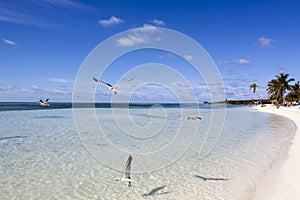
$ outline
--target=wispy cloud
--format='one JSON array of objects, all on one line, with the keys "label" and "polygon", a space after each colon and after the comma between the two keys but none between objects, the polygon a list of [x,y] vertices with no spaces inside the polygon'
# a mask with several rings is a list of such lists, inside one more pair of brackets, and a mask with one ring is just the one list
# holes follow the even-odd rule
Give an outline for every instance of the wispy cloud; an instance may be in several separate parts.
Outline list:
[{"label": "wispy cloud", "polygon": [[116,45],[119,46],[136,46],[140,44],[146,44],[150,42],[155,40],[156,41],[160,39],[160,38],[155,36],[154,33],[157,32],[157,27],[151,25],[145,24],[144,23],[143,27],[136,29],[130,34],[128,36],[119,38],[116,41]]},{"label": "wispy cloud", "polygon": [[279,67],[278,70],[280,73],[286,73],[287,71],[285,67]]},{"label": "wispy cloud", "polygon": [[72,98],[72,91],[65,89],[49,89],[41,88],[35,85],[21,88],[16,86],[8,85],[10,86],[0,86],[0,99],[5,100],[27,101],[37,101],[41,98],[47,98],[49,97],[53,102],[54,98],[55,100],[59,100],[66,101],[66,100],[70,101]]},{"label": "wispy cloud", "polygon": [[259,37],[261,38],[258,38],[259,46],[262,48],[268,48],[272,47],[272,44],[274,40],[270,38],[263,37]]},{"label": "wispy cloud", "polygon": [[[65,11],[77,9],[77,11],[89,11],[95,8],[82,3],[76,1],[68,0],[41,0],[39,1],[29,1],[25,4],[23,6],[19,6],[17,2],[13,1],[0,2],[0,21],[11,23],[26,25],[41,27],[46,28],[56,28],[60,27],[58,23],[52,21],[53,16],[60,17],[60,18],[65,16],[70,13]],[[49,17],[49,13],[51,13],[51,17]],[[66,16],[69,17],[69,15]]]},{"label": "wispy cloud", "polygon": [[219,65],[229,64],[231,62],[228,60],[224,60],[226,61],[219,61]]},{"label": "wispy cloud", "polygon": [[49,90],[50,95],[56,95],[71,96],[72,94],[72,92],[67,90],[64,90],[54,89],[50,91]]},{"label": "wispy cloud", "polygon": [[124,21],[123,19],[113,16],[112,16],[108,19],[103,19],[98,21],[98,23],[105,27],[119,24],[123,23]]},{"label": "wispy cloud", "polygon": [[181,88],[185,88],[189,87],[189,85],[183,82],[177,81],[175,82],[170,83],[171,88],[172,87]]},{"label": "wispy cloud", "polygon": [[43,20],[41,16],[38,17],[33,14],[32,12],[33,11],[28,9],[28,7],[32,7],[32,8],[41,10],[44,8],[39,5],[41,4],[35,4],[25,7],[18,7],[16,2],[12,1],[8,1],[5,3],[0,2],[0,21],[11,23],[26,25],[42,27],[51,28],[55,27],[51,25],[44,20]]},{"label": "wispy cloud", "polygon": [[60,78],[51,78],[47,79],[53,82],[62,83],[68,84],[66,83],[71,83],[75,82],[72,80]]},{"label": "wispy cloud", "polygon": [[228,96],[227,97],[227,98],[232,100],[237,99],[249,99],[256,98],[256,95],[253,95],[253,92],[249,89],[249,85],[254,82],[259,83],[257,84],[261,87],[258,88],[258,92],[261,98],[267,98],[267,96],[264,92],[266,88],[262,85],[264,84],[260,84],[257,79],[253,78],[248,78],[242,75],[239,75],[241,76],[235,78],[231,76],[229,77],[223,77],[225,89]]},{"label": "wispy cloud", "polygon": [[242,65],[246,65],[251,63],[250,60],[247,60],[242,58],[240,59],[239,59],[236,61],[237,63]]},{"label": "wispy cloud", "polygon": [[46,90],[37,86],[33,86],[35,85],[31,86],[28,88],[25,89],[32,92],[45,92]]},{"label": "wispy cloud", "polygon": [[0,86],[0,91],[5,92],[17,91],[21,89],[20,88],[15,86]]},{"label": "wispy cloud", "polygon": [[165,25],[164,21],[155,19],[151,20],[149,20],[149,22],[157,26],[164,26]]},{"label": "wispy cloud", "polygon": [[186,54],[185,56],[184,54],[184,58],[188,61],[192,61],[193,60],[193,56],[191,55]]},{"label": "wispy cloud", "polygon": [[91,8],[89,6],[80,2],[68,0],[45,0],[43,1],[54,6],[68,8],[85,9]]},{"label": "wispy cloud", "polygon": [[251,64],[251,61],[247,59],[243,58],[239,58],[241,59],[238,59],[231,61],[230,60],[220,61],[219,62],[220,65],[229,65],[227,64],[233,65],[231,64],[246,65]]},{"label": "wispy cloud", "polygon": [[2,39],[2,41],[6,44],[12,45],[16,45],[16,43],[14,41],[6,39]]},{"label": "wispy cloud", "polygon": [[0,6],[0,21],[4,21],[4,22],[20,24],[29,25],[42,26],[46,26],[46,24],[39,19],[24,13],[10,9],[11,8],[6,8],[2,7],[1,9],[1,3]]}]

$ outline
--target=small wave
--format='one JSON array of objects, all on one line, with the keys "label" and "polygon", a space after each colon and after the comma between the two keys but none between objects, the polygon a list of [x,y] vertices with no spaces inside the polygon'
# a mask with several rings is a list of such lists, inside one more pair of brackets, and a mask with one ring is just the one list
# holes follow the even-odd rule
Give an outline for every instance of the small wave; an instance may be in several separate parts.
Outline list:
[{"label": "small wave", "polygon": [[32,118],[48,119],[54,119],[65,118],[69,118],[65,116],[60,116],[54,115],[52,116],[37,116]]},{"label": "small wave", "polygon": [[26,138],[29,136],[10,136],[6,137],[0,137],[0,140],[4,140],[15,139],[22,138]]}]

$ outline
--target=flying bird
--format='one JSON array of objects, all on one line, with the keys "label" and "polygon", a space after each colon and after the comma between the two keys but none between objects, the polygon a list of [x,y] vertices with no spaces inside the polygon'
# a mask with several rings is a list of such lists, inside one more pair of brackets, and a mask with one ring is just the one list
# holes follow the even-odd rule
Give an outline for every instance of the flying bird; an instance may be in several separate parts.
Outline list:
[{"label": "flying bird", "polygon": [[50,106],[49,102],[48,104],[49,99],[48,97],[45,101],[41,100],[40,101],[40,106]]},{"label": "flying bird", "polygon": [[128,182],[128,187],[131,187],[131,182],[133,182],[135,181],[131,179],[130,174],[131,167],[132,157],[133,156],[129,155],[128,159],[127,159],[125,168],[124,175],[122,178],[115,180],[118,181]]},{"label": "flying bird", "polygon": [[94,81],[107,86],[108,87],[110,91],[114,92],[116,94],[120,91],[117,89],[121,86],[128,84],[128,83],[134,79],[135,78],[132,78],[124,82],[122,82],[114,86],[113,86],[110,84],[102,81],[94,77],[93,78]]}]

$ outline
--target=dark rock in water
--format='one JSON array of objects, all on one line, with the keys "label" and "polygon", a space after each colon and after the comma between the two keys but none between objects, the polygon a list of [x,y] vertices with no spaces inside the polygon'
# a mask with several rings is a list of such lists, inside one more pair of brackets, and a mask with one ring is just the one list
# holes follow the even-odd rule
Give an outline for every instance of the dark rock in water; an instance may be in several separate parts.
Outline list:
[{"label": "dark rock in water", "polygon": [[201,120],[203,118],[199,117],[189,117],[186,119],[191,120]]}]

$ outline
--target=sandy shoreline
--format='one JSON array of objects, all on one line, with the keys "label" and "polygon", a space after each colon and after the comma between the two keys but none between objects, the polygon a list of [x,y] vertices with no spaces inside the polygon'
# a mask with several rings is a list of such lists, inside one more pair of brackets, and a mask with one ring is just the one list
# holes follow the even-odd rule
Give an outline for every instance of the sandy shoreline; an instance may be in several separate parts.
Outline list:
[{"label": "sandy shoreline", "polygon": [[295,200],[300,198],[300,191],[299,187],[300,183],[300,109],[296,108],[289,108],[281,107],[278,109],[274,106],[269,106],[265,107],[255,107],[258,111],[271,113],[280,115],[292,119],[297,127],[296,132],[291,142],[293,142],[289,148],[287,158],[284,159],[282,163],[272,168],[262,180],[257,187],[257,189],[254,198],[256,200]]}]

